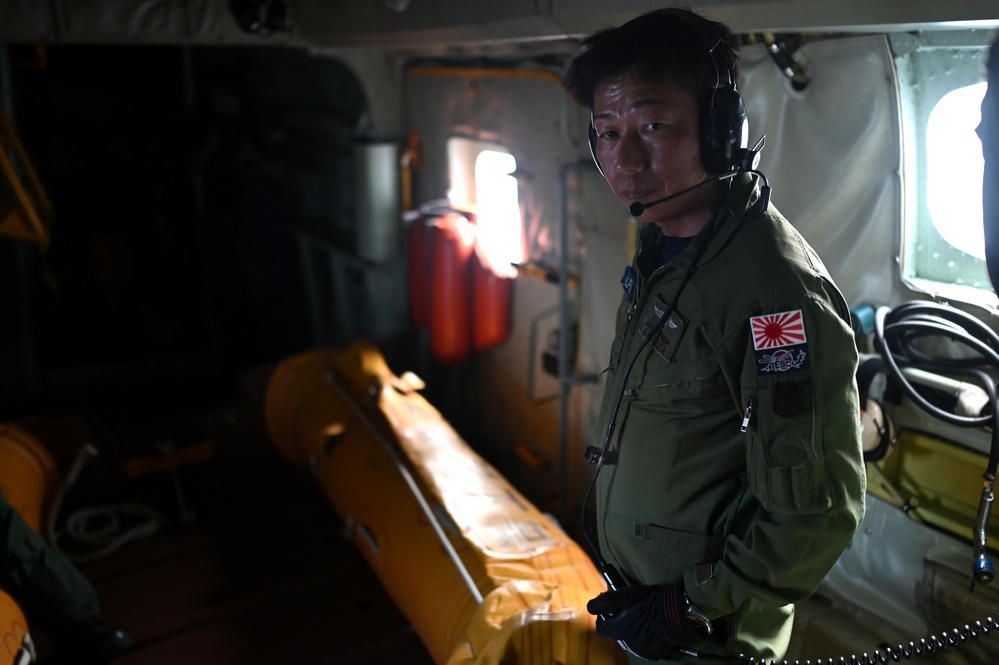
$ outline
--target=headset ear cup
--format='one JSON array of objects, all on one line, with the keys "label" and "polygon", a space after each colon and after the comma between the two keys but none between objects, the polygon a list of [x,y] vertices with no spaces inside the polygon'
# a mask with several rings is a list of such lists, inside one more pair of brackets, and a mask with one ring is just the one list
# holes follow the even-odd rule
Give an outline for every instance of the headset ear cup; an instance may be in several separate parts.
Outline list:
[{"label": "headset ear cup", "polygon": [[588,143],[591,156],[600,174],[604,176],[604,173],[598,158],[596,150],[596,140],[597,138],[595,128],[591,120],[588,129]]},{"label": "headset ear cup", "polygon": [[741,162],[748,147],[748,117],[744,101],[739,93],[733,87],[721,87],[713,90],[703,106],[701,133],[701,144],[702,160],[707,171],[714,174],[719,174],[732,170]]}]

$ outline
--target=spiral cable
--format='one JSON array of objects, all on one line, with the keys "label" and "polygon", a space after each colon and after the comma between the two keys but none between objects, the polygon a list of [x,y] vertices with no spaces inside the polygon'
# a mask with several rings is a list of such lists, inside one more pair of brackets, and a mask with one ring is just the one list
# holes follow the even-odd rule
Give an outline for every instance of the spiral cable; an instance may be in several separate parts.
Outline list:
[{"label": "spiral cable", "polygon": [[886,646],[879,648],[868,654],[835,657],[792,661],[785,660],[781,661],[742,656],[727,662],[740,665],[874,665],[892,663],[928,656],[952,647],[958,646],[989,635],[995,630],[999,629],[999,623],[996,618],[991,616],[981,621],[975,621],[974,625],[966,624],[962,627],[921,639],[917,642],[910,642],[906,645],[900,644],[895,647]]}]

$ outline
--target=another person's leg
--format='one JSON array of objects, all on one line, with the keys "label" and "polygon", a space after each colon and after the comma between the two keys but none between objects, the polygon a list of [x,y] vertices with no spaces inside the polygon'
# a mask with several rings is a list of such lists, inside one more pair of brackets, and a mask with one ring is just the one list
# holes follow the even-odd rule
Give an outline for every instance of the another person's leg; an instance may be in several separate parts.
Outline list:
[{"label": "another person's leg", "polygon": [[16,509],[0,493],[0,583],[19,604],[31,622],[53,642],[61,663],[90,663],[101,662],[129,647],[132,642],[128,634],[107,624],[100,616],[98,598],[94,587],[67,558],[46,543],[42,537],[27,524]]}]

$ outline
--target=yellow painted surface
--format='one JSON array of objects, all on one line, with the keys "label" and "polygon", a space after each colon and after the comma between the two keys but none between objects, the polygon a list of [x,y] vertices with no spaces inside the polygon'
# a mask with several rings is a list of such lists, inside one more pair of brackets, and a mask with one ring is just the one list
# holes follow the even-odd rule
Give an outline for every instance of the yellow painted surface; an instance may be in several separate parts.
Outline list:
[{"label": "yellow painted surface", "polygon": [[[901,431],[892,453],[871,470],[872,463],[868,465],[869,491],[897,505],[909,504],[914,517],[966,540],[971,538],[980,502],[988,459],[982,454],[919,432]],[[994,549],[999,542],[999,509],[993,508],[987,533],[990,548]]]},{"label": "yellow painted surface", "polygon": [[[395,376],[375,347],[362,341],[343,349],[317,351],[290,359],[277,368],[269,385],[264,411],[275,447],[293,463],[308,464],[388,592],[411,622],[434,659],[439,665],[548,664],[557,662],[594,665],[626,662],[622,650],[595,633],[594,618],[585,611],[585,602],[606,588],[587,554],[467,445],[435,408],[416,392],[420,381],[412,375]],[[400,462],[409,471],[440,522],[483,600],[480,606],[399,471]]]},{"label": "yellow painted surface", "polygon": [[48,450],[32,435],[17,425],[0,423],[0,491],[33,529],[41,531],[46,503],[54,492],[59,481],[58,470]]},{"label": "yellow painted surface", "polygon": [[17,662],[18,656],[25,646],[25,639],[28,635],[28,629],[27,622],[19,606],[8,594],[0,590],[0,638],[2,638],[2,647],[0,647],[0,663],[9,664]]}]

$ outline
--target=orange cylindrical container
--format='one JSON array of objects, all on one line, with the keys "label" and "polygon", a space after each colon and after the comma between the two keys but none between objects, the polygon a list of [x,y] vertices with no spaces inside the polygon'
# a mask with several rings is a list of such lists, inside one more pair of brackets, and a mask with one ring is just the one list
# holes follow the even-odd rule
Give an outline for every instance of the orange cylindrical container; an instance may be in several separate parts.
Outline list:
[{"label": "orange cylindrical container", "polygon": [[585,552],[462,441],[459,435],[418,392],[423,383],[411,373],[395,376],[376,349],[363,339],[344,349],[314,351],[287,360],[274,371],[265,399],[266,423],[276,446],[290,460],[308,464],[354,540],[404,615],[408,618],[437,665],[500,665],[504,663],[552,662],[624,665],[624,652],[594,631],[594,617],[584,610],[587,601],[605,589],[603,580]]},{"label": "orange cylindrical container", "polygon": [[47,506],[59,482],[59,474],[55,463],[47,449],[31,434],[17,425],[0,423],[0,491],[31,527],[40,533],[45,522]]},{"label": "orange cylindrical container", "polygon": [[[445,551],[400,472],[396,459],[380,441],[382,420],[351,407],[352,397],[345,391],[376,396],[380,386],[379,380],[359,386],[341,376],[345,363],[358,362],[356,377],[365,377],[364,363],[382,364],[380,355],[360,354],[353,355],[324,350],[303,354],[282,363],[273,374],[265,397],[265,413],[269,433],[278,450],[292,462],[307,463],[354,539],[400,609],[410,619],[436,663],[444,663],[466,630],[476,604],[454,564]],[[466,547],[462,548],[480,576],[484,575],[481,562],[476,563]]]},{"label": "orange cylindrical container", "polygon": [[264,400],[264,411],[265,423],[271,440],[280,453],[293,464],[304,465],[316,454],[322,445],[321,432],[331,426],[335,421],[327,390],[323,388],[326,376],[331,370],[331,364],[326,351],[313,351],[287,359],[277,366],[269,379]]},{"label": "orange cylindrical container", "polygon": [[16,665],[34,661],[34,645],[29,633],[26,619],[18,604],[5,592],[0,591],[0,638],[2,642],[0,649],[0,662],[4,665]]},{"label": "orange cylindrical container", "polygon": [[[9,503],[35,531],[42,533],[50,501],[59,482],[58,469],[48,450],[30,433],[15,424],[0,423],[0,491]],[[3,640],[3,647],[0,651],[0,665],[28,662],[34,658],[34,648],[28,630],[28,623],[20,607],[12,597],[0,591],[0,634]]]},{"label": "orange cylindrical container", "polygon": [[431,355],[441,363],[458,363],[467,359],[472,352],[471,300],[472,290],[470,268],[474,244],[474,229],[466,217],[456,214],[446,214],[435,221],[432,247],[431,290],[429,306],[429,324]]}]

